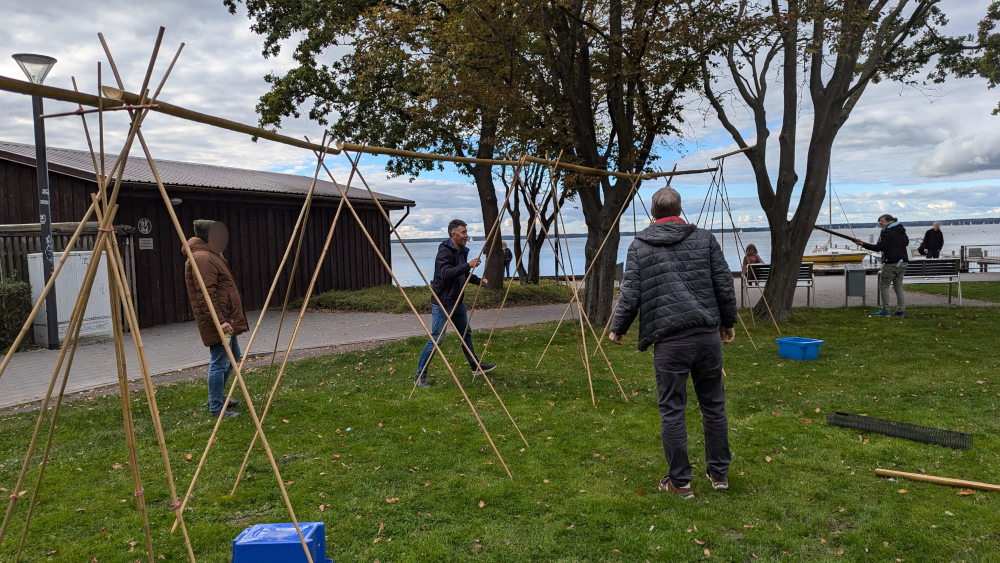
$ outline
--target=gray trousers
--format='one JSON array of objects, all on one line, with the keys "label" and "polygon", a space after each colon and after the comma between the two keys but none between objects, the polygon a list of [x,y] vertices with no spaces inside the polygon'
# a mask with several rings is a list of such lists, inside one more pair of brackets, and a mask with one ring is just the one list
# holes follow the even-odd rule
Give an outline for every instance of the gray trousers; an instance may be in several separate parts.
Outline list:
[{"label": "gray trousers", "polygon": [[879,277],[879,287],[882,311],[889,311],[889,288],[890,284],[894,287],[897,303],[897,311],[905,311],[905,299],[903,287],[903,278],[907,265],[905,261],[902,266],[897,266],[890,264],[883,264],[882,270]]},{"label": "gray trousers", "polygon": [[703,419],[707,469],[717,479],[726,478],[730,462],[725,395],[722,377],[722,352],[718,331],[683,335],[656,344],[654,350],[654,365],[658,388],[663,448],[669,467],[669,479],[678,487],[686,486],[692,479],[692,469],[688,458],[685,414],[687,402],[687,379],[690,374]]}]

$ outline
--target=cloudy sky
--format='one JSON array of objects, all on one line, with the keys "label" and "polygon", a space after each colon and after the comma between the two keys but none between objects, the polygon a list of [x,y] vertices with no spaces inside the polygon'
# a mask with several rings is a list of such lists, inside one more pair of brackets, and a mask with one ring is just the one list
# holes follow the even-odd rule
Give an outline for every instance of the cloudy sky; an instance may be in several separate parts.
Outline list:
[{"label": "cloudy sky", "polygon": [[[45,84],[69,89],[74,75],[82,91],[96,92],[97,63],[105,59],[96,33],[103,31],[129,90],[139,88],[159,25],[168,28],[153,83],[157,82],[180,42],[187,44],[160,98],[167,102],[249,124],[256,124],[255,104],[267,87],[262,77],[269,72],[282,73],[292,66],[288,48],[274,60],[261,57],[261,39],[250,31],[245,13],[230,15],[220,0],[120,1],[47,0],[43,2],[0,0],[4,23],[0,30],[0,75],[17,78],[24,76],[8,54],[34,51],[59,59]],[[891,212],[905,220],[1000,217],[1000,118],[989,115],[1000,97],[1000,91],[989,91],[983,79],[951,80],[942,86],[919,90],[888,83],[870,86],[834,145],[832,179],[851,222],[871,222],[881,212]],[[265,141],[254,143],[247,137],[153,113],[143,126],[155,157],[310,175],[315,161],[307,151]],[[438,236],[449,219],[462,216],[472,223],[481,217],[475,189],[452,168],[414,179],[386,177],[381,158],[363,157],[363,171],[374,189],[415,200],[418,204],[404,225],[408,237]],[[703,116],[697,100],[692,100],[682,150],[668,154],[658,165],[683,168],[704,168],[713,156],[736,148],[712,115]],[[734,213],[740,226],[766,226],[744,157],[727,158],[726,175]],[[0,140],[33,143],[29,98],[0,91]],[[951,18],[951,33],[971,33],[990,0],[945,0],[940,5]],[[63,118],[46,122],[49,146],[87,149],[79,118]],[[698,210],[708,187],[708,176],[688,177],[673,182],[685,198],[685,208]],[[123,113],[108,118],[108,147],[121,146],[128,124]],[[303,119],[285,123],[282,133],[319,139],[322,129]],[[580,210],[568,209],[569,231],[584,232]],[[806,111],[799,120],[800,140],[808,140],[811,116]],[[332,159],[333,171],[346,179],[347,162],[343,156]],[[640,193],[647,199],[660,185],[647,184]],[[46,112],[76,109],[50,102]],[[779,103],[777,88],[771,90],[771,107]],[[843,221],[843,212],[835,205],[834,222]],[[114,80],[105,62],[104,84]],[[770,158],[777,162],[775,130]],[[778,129],[780,115],[774,110],[772,130]]]}]

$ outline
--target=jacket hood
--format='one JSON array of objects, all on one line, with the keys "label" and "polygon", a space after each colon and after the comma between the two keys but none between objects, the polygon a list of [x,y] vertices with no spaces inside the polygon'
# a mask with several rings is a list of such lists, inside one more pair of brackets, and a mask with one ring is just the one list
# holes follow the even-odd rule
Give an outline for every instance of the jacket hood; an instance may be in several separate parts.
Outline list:
[{"label": "jacket hood", "polygon": [[904,227],[902,223],[898,222],[895,222],[886,227],[886,230],[892,230],[906,237],[906,232]]},{"label": "jacket hood", "polygon": [[195,236],[208,243],[209,233],[211,227],[215,221],[203,219],[198,219],[193,222]]},{"label": "jacket hood", "polygon": [[443,241],[439,246],[439,248],[442,247],[448,248],[449,250],[461,252],[463,257],[467,257],[469,253],[469,249],[467,245],[460,248],[456,248],[450,238]]},{"label": "jacket hood", "polygon": [[636,238],[654,246],[663,246],[672,245],[682,241],[692,234],[697,229],[696,225],[685,223],[667,222],[649,226],[637,235]]},{"label": "jacket hood", "polygon": [[[188,239],[188,245],[191,249],[192,253],[201,251],[214,252],[207,242],[203,241],[202,239],[197,236]],[[186,255],[182,247],[181,254]]]}]

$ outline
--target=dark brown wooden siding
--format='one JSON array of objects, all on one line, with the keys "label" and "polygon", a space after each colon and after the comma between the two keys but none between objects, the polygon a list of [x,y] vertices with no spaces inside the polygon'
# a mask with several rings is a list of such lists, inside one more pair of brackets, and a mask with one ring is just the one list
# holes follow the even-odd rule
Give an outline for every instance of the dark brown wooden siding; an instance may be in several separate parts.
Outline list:
[{"label": "dark brown wooden siding", "polygon": [[[170,187],[170,196],[182,199],[182,203],[174,208],[187,239],[193,236],[193,220],[200,219],[222,220],[230,229],[230,244],[225,255],[242,294],[246,311],[262,308],[300,212],[304,198],[249,194],[236,191],[217,192]],[[148,236],[135,232],[136,296],[140,326],[145,327],[193,320],[184,280],[184,258],[181,253],[181,244],[158,191],[149,186],[126,186],[121,189],[116,225],[138,226],[139,219],[150,219],[153,230]],[[385,270],[346,204],[342,211],[313,294],[335,289],[348,290],[392,283],[391,277]],[[0,224],[38,222],[34,167],[0,160]],[[302,253],[292,286],[292,299],[304,296],[337,210],[337,201],[314,201],[307,225]],[[79,221],[89,205],[90,195],[98,190],[95,183],[50,171],[53,220],[57,222]],[[374,205],[352,201],[361,220],[391,265],[390,228]],[[271,300],[271,306],[280,307],[288,287],[294,253],[293,247]],[[139,250],[138,238],[153,238],[153,250]]]}]

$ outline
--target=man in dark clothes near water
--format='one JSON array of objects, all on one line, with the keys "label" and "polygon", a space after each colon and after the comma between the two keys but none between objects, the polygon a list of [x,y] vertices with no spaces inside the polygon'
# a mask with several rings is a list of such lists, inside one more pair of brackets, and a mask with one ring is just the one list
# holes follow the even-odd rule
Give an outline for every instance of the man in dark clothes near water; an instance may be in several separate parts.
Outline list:
[{"label": "man in dark clothes near water", "polygon": [[[431,387],[427,380],[427,368],[431,358],[435,352],[434,342],[440,343],[446,331],[448,313],[467,346],[462,347],[471,369],[477,373],[489,372],[496,368],[496,363],[479,362],[475,356],[471,332],[468,326],[468,316],[464,301],[464,293],[460,296],[467,280],[472,284],[483,285],[489,282],[469,273],[481,263],[479,258],[468,259],[469,250],[466,244],[468,240],[467,224],[463,221],[456,219],[448,224],[449,239],[440,244],[436,258],[434,275],[432,284],[433,290],[444,306],[444,311],[432,297],[432,339],[429,339],[422,352],[414,379],[419,387]],[[480,372],[477,363],[482,367]]]},{"label": "man in dark clothes near water", "polygon": [[681,197],[674,189],[662,187],[652,198],[653,224],[637,235],[629,248],[619,302],[610,326],[610,339],[617,345],[638,314],[639,318],[639,351],[654,345],[654,367],[658,390],[664,452],[669,466],[669,475],[660,480],[659,488],[685,499],[695,498],[691,487],[692,469],[688,458],[685,414],[687,399],[687,380],[690,373],[703,419],[707,476],[714,490],[727,490],[730,457],[724,387],[722,377],[722,345],[733,342],[737,308],[732,274],[716,239],[710,232],[681,220]]},{"label": "man in dark clothes near water", "polygon": [[943,247],[944,239],[943,234],[940,230],[940,222],[934,222],[931,229],[926,231],[921,244],[921,254],[925,255],[927,259],[935,259],[940,258],[940,253]]}]

